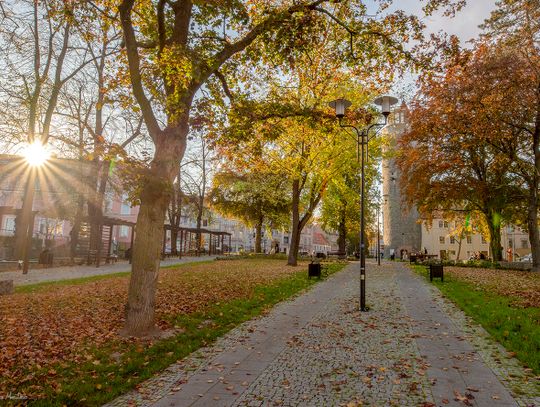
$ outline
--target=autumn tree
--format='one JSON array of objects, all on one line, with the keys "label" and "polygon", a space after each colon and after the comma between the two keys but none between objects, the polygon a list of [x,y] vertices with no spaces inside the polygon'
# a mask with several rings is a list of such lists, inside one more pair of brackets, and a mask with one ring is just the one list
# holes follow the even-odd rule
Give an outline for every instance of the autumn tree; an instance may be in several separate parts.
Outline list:
[{"label": "autumn tree", "polygon": [[290,206],[288,191],[287,178],[282,174],[260,171],[242,171],[226,169],[217,173],[213,180],[213,187],[209,195],[212,208],[222,214],[239,220],[249,227],[255,228],[255,253],[262,253],[261,245],[264,226],[271,227],[282,226],[289,223],[287,217]]},{"label": "autumn tree", "polygon": [[[527,203],[526,220],[532,254],[534,271],[540,271],[540,234],[538,222],[540,175],[540,3],[536,0],[502,0],[497,3],[498,7],[484,24],[483,43],[479,44],[469,72],[471,76],[471,89],[476,89],[474,96],[468,99],[478,116],[483,118],[490,126],[491,133],[485,140],[512,161],[511,171],[522,185],[523,199]],[[472,79],[481,77],[483,82],[490,84],[482,89],[473,86]]]},{"label": "autumn tree", "polygon": [[[321,213],[319,220],[322,224],[324,229],[338,232],[338,246],[341,253],[347,253],[347,242],[349,247],[354,247],[359,250],[360,208],[360,201],[361,179],[358,159],[350,155],[349,158],[339,170],[332,179],[325,195],[322,200]],[[374,139],[370,141],[368,148],[370,160],[367,161],[365,168],[366,182],[365,186],[367,207],[366,214],[366,224],[376,223],[376,218],[373,214],[376,210],[375,203],[378,195],[377,184],[379,175],[377,170],[381,155],[380,143]],[[349,143],[349,148],[354,152],[354,143]],[[346,132],[342,137],[347,137]]]},{"label": "autumn tree", "polygon": [[[328,0],[319,0],[292,2],[246,2],[240,1],[217,3],[160,0],[144,2],[124,0],[119,3],[120,22],[124,38],[126,62],[124,73],[130,84],[136,101],[140,107],[146,126],[154,144],[154,155],[149,170],[144,174],[140,200],[141,204],[138,219],[128,300],[125,334],[143,335],[154,330],[154,306],[161,238],[165,215],[171,196],[171,185],[177,174],[179,164],[185,151],[191,113],[195,99],[203,89],[216,89],[221,84],[224,97],[234,96],[235,84],[243,78],[235,75],[236,68],[243,63],[259,64],[263,60],[279,66],[298,50],[309,49],[317,39],[322,26],[332,23],[335,28],[336,48],[341,51],[341,61],[353,62],[354,67],[362,66],[372,71],[391,62],[396,62],[411,54],[401,45],[410,38],[421,39],[422,24],[419,18],[399,12],[370,16],[363,1],[340,3]],[[453,7],[452,0],[431,0],[426,6],[427,13],[442,5]],[[380,7],[386,9],[387,1]]]},{"label": "autumn tree", "polygon": [[452,216],[452,212],[465,210],[482,212],[489,227],[489,235],[491,254],[495,260],[501,260],[500,228],[502,219],[509,219],[516,189],[512,185],[512,177],[508,170],[510,161],[483,140],[490,135],[490,128],[481,120],[472,114],[468,104],[456,103],[466,97],[467,92],[468,72],[462,68],[465,60],[461,59],[458,63],[451,61],[442,76],[425,75],[420,92],[411,105],[409,130],[399,141],[397,162],[401,170],[402,178],[400,182],[409,205],[415,205],[423,216],[429,218],[435,213],[446,213]]}]

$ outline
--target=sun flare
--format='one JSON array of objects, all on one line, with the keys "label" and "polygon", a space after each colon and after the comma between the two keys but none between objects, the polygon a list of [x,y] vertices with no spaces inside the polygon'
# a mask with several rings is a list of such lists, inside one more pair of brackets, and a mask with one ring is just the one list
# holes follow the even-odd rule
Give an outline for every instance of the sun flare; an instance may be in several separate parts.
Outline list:
[{"label": "sun flare", "polygon": [[29,165],[37,167],[43,165],[50,157],[50,153],[46,147],[42,143],[38,141],[34,141],[33,143],[27,145],[23,153],[24,158],[25,158]]}]

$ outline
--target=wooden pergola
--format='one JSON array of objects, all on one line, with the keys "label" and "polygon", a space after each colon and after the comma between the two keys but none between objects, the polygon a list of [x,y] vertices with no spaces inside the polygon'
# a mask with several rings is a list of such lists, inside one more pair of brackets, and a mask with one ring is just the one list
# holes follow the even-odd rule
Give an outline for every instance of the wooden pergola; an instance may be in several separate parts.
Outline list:
[{"label": "wooden pergola", "polygon": [[[199,229],[195,228],[178,227],[177,229],[180,249],[178,254],[180,258],[182,255],[191,254],[199,255],[196,250],[192,249],[194,241],[196,245],[196,237],[199,232],[202,235],[208,235],[208,254],[230,254],[231,248],[231,233],[223,231],[215,231],[203,228]],[[164,227],[162,251],[162,255],[166,256],[167,231],[171,231],[175,228],[171,225],[167,224]],[[226,252],[224,249],[226,236],[228,236],[228,243]],[[171,252],[173,247],[176,246],[176,242],[171,242]]]},{"label": "wooden pergola", "polygon": [[[131,228],[131,236],[129,249],[132,249],[133,245],[136,223],[119,218],[107,216],[103,216],[101,226],[101,230],[100,234],[101,238],[95,254],[95,259],[96,267],[99,267],[101,262],[101,258],[105,257],[105,264],[109,263],[111,258],[110,255],[112,245],[113,229],[116,226],[126,226]],[[92,254],[89,247],[87,255],[89,262],[91,261]],[[84,222],[89,223],[89,219],[85,217]],[[105,256],[103,255],[102,251],[104,248]]]}]

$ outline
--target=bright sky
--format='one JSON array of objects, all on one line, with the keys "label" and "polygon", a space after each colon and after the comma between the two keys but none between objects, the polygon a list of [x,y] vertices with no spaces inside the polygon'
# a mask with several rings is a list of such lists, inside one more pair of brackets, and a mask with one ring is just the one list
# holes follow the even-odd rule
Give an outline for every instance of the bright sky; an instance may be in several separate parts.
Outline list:
[{"label": "bright sky", "polygon": [[[454,18],[444,17],[439,14],[425,19],[428,32],[433,32],[444,31],[450,34],[455,34],[464,42],[476,37],[480,32],[478,25],[482,23],[490,14],[495,8],[495,0],[469,0],[466,7]],[[399,7],[412,13],[422,14],[421,10],[423,2],[416,0],[402,0],[398,2]]]},{"label": "bright sky", "polygon": [[[495,0],[468,0],[466,7],[453,18],[444,17],[439,13],[428,18],[424,18],[428,33],[432,33],[440,31],[456,35],[464,42],[477,36],[480,32],[478,26],[489,16],[491,11],[495,9]],[[425,4],[425,0],[395,0],[392,9],[401,9],[410,14],[415,14],[419,16],[423,16],[422,8]]]},{"label": "bright sky", "polygon": [[[461,41],[464,47],[469,40],[479,37],[480,31],[478,27],[490,14],[496,7],[496,0],[467,0],[467,5],[454,17],[444,17],[441,11],[430,17],[425,17],[422,8],[425,4],[425,0],[395,0],[393,5],[390,10],[402,9],[409,14],[415,14],[422,17],[426,27],[426,34],[442,32],[452,35],[456,35]],[[400,98],[409,99],[415,92],[415,76],[411,75],[396,81],[392,93]],[[370,0],[374,6],[377,4],[374,0]]]}]

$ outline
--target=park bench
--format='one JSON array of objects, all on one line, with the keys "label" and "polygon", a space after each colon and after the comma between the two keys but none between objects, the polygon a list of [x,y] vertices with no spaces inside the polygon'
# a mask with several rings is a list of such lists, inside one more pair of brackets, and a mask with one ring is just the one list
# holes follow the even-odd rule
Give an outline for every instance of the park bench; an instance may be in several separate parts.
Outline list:
[{"label": "park bench", "polygon": [[39,254],[38,263],[40,265],[42,265],[47,268],[52,267],[54,258],[53,254],[50,250],[46,249]]},{"label": "park bench", "polygon": [[327,255],[329,258],[335,256],[341,259],[346,258],[346,252],[336,251],[329,251],[327,254]]}]

